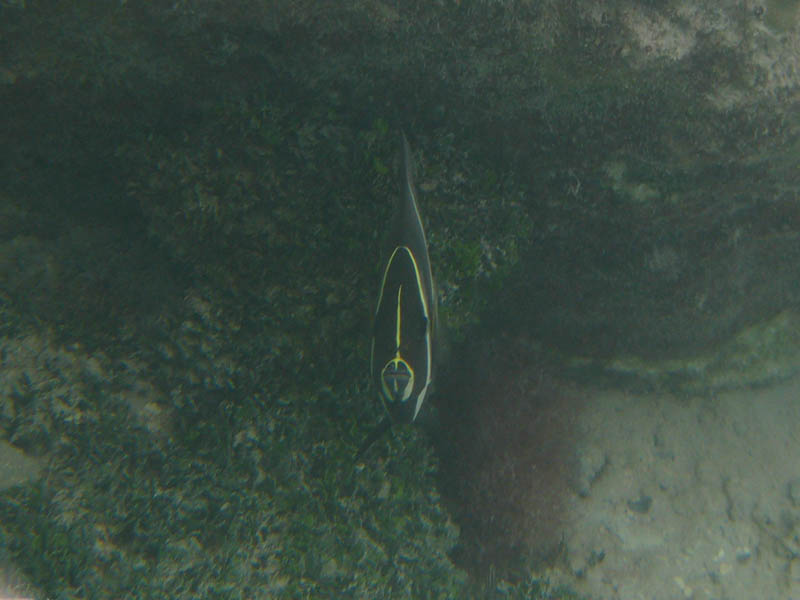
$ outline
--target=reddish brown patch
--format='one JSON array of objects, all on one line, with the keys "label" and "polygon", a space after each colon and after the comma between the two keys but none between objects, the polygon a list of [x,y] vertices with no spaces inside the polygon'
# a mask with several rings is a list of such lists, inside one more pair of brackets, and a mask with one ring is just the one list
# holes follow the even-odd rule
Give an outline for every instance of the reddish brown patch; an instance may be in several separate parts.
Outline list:
[{"label": "reddish brown patch", "polygon": [[437,394],[441,429],[435,438],[440,455],[441,491],[461,529],[461,542],[453,558],[478,577],[492,567],[500,574],[510,575],[527,560],[547,558],[559,546],[565,517],[565,500],[572,494],[570,486],[575,464],[573,427],[579,402],[545,375],[536,353],[523,340],[502,337],[483,345],[480,351],[465,352],[449,371]]}]

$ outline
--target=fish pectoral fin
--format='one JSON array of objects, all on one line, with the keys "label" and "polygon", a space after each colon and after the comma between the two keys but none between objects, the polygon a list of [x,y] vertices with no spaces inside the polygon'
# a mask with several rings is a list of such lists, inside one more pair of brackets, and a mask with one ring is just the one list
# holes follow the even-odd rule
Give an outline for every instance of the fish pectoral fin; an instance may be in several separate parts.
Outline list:
[{"label": "fish pectoral fin", "polygon": [[358,463],[368,449],[389,430],[393,424],[391,418],[385,417],[368,436],[365,441],[360,447],[354,460]]}]

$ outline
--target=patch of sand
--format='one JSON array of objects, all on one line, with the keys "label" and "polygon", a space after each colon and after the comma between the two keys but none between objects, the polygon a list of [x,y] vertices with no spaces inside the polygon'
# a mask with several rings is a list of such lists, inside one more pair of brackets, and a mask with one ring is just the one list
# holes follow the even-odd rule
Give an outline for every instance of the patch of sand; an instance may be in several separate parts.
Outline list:
[{"label": "patch of sand", "polygon": [[570,510],[572,517],[566,533],[566,565],[554,570],[549,576],[597,599],[639,600],[709,599],[750,600],[800,600],[800,379],[770,388],[729,392],[710,398],[682,399],[666,396],[602,392],[589,401],[581,418],[581,480]]}]

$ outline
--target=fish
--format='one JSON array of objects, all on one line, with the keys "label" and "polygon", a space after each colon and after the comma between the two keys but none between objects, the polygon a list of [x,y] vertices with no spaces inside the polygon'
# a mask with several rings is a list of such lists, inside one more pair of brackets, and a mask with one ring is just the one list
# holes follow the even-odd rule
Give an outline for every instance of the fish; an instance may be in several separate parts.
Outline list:
[{"label": "fish", "polygon": [[387,416],[364,444],[359,455],[394,424],[415,422],[431,389],[434,378],[434,357],[437,338],[438,309],[426,235],[420,214],[418,196],[414,183],[414,167],[410,147],[405,134],[402,134],[402,162],[400,192],[392,224],[386,239],[385,256],[377,304],[374,316],[370,358],[371,378]]}]

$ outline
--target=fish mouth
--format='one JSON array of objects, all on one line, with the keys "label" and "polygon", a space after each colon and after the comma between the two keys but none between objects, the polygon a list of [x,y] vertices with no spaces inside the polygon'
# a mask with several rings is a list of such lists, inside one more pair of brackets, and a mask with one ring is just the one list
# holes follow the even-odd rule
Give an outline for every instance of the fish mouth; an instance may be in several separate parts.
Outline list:
[{"label": "fish mouth", "polygon": [[403,402],[409,398],[413,389],[414,375],[413,371],[405,360],[398,356],[389,361],[384,367],[381,373],[381,379],[384,395],[387,400],[394,403]]}]

